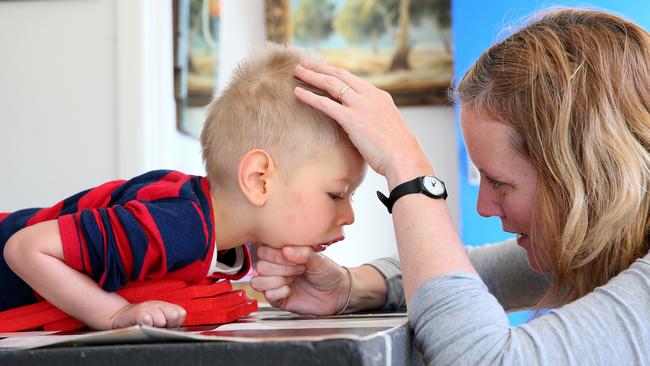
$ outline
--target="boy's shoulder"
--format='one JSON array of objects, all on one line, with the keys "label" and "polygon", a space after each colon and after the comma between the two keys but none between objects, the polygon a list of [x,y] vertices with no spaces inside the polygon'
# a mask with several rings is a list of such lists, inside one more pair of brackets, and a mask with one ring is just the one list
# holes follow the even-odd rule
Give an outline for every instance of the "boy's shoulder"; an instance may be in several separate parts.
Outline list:
[{"label": "boy's shoulder", "polygon": [[153,170],[143,173],[128,180],[127,182],[135,183],[136,184],[139,182],[147,183],[158,182],[167,182],[169,183],[182,181],[186,181],[193,178],[201,178],[203,177],[184,173],[178,170],[162,169]]},{"label": "boy's shoulder", "polygon": [[206,177],[187,174],[176,170],[154,170],[142,174],[131,179],[122,182],[112,194],[114,199],[119,197],[119,201],[137,200],[144,201],[153,201],[163,199],[178,198],[195,199],[199,196],[204,196],[209,197],[210,187]]}]

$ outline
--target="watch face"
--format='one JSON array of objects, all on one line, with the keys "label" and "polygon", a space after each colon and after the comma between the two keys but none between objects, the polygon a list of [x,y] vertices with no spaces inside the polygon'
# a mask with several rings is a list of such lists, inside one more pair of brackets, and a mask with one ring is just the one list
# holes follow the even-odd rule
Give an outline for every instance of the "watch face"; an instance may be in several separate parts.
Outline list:
[{"label": "watch face", "polygon": [[423,184],[426,190],[430,192],[432,194],[436,196],[440,196],[444,194],[445,190],[444,184],[441,181],[434,177],[430,176],[425,176],[423,179]]}]

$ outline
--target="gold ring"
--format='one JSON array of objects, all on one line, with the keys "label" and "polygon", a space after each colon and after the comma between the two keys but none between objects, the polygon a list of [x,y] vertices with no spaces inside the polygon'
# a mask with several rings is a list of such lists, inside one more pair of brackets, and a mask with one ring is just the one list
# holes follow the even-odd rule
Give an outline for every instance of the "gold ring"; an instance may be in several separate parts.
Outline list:
[{"label": "gold ring", "polygon": [[350,86],[346,84],[340,91],[337,96],[337,99],[340,103],[343,96],[347,91],[350,87]]}]

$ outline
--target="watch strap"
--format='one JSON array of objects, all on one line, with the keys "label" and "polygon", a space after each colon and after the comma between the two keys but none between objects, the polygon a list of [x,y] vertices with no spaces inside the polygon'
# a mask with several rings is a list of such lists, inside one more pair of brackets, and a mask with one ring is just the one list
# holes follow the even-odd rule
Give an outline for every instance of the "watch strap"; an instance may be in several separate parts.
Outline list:
[{"label": "watch strap", "polygon": [[[447,194],[446,190],[439,196],[434,195],[427,191],[423,183],[425,176],[421,176],[401,184],[393,189],[388,197],[379,191],[376,192],[379,199],[387,208],[389,213],[392,213],[393,206],[398,199],[405,195],[416,193],[422,193],[429,197],[447,199]],[[438,179],[443,185],[445,184]]]}]

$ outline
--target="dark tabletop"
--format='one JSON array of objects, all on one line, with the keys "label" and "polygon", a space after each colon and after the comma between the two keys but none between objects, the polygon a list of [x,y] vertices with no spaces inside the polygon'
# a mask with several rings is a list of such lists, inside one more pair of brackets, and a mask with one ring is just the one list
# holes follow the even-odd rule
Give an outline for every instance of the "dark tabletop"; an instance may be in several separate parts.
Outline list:
[{"label": "dark tabletop", "polygon": [[[222,341],[181,341],[131,344],[88,345],[71,345],[25,350],[8,350],[0,351],[0,365],[98,365],[116,365],[120,366],[135,365],[252,365],[334,365],[338,366],[353,365],[416,365],[421,364],[420,354],[414,349],[412,330],[405,324],[390,330],[375,331],[371,329],[359,330],[364,336],[360,339],[329,339],[313,341],[301,340],[277,341],[250,343]],[[313,328],[309,330],[291,330],[294,335],[303,332],[315,333]]]}]

